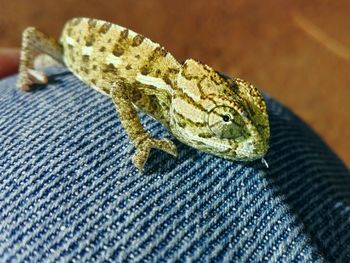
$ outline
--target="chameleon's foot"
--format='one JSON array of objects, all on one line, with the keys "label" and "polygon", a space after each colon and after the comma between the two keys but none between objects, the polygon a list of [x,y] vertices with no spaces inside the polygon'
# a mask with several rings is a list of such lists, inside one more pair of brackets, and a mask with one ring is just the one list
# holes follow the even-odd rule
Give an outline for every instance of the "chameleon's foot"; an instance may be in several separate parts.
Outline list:
[{"label": "chameleon's foot", "polygon": [[26,91],[30,91],[31,87],[31,85],[36,84],[45,84],[48,82],[48,78],[46,74],[43,72],[32,69],[28,69],[27,71],[20,74],[19,77],[17,84],[18,87],[22,89],[20,90]]},{"label": "chameleon's foot", "polygon": [[148,137],[142,141],[137,147],[137,149],[135,153],[132,158],[132,160],[134,164],[138,169],[143,170],[145,164],[149,155],[151,148],[155,148],[166,152],[174,156],[177,156],[177,151],[176,147],[173,142],[167,139],[156,139],[149,137]]},{"label": "chameleon's foot", "polygon": [[57,41],[34,28],[35,27],[28,27],[23,31],[22,38],[22,45],[20,59],[19,74],[19,78],[17,82],[18,87],[25,91],[30,91],[32,84],[46,84],[48,81],[47,75],[40,71],[34,70],[35,66],[34,63],[36,58],[38,54],[44,53],[52,57],[57,61],[62,62],[63,55],[62,46]]}]

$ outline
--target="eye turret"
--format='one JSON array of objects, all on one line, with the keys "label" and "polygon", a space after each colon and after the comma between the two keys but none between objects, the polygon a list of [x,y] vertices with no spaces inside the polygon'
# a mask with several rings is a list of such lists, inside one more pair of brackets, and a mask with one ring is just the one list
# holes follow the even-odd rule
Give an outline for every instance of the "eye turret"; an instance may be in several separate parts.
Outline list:
[{"label": "eye turret", "polygon": [[232,139],[236,139],[247,134],[247,129],[243,119],[233,108],[226,106],[218,106],[209,113],[208,118],[208,127],[217,137],[221,138]]}]

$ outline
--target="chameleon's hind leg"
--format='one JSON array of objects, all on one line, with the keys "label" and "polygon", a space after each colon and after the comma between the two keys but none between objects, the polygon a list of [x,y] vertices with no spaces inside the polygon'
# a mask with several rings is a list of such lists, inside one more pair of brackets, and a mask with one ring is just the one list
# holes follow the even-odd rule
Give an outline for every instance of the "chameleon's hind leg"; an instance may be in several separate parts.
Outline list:
[{"label": "chameleon's hind leg", "polygon": [[22,90],[29,91],[32,84],[37,83],[42,84],[47,83],[48,80],[46,74],[40,71],[34,70],[34,59],[39,53],[43,53],[47,54],[59,62],[63,63],[62,60],[63,58],[61,45],[54,39],[50,37],[39,31],[33,27],[28,27],[30,28],[25,29],[22,36],[22,45],[20,59],[19,75],[17,83],[17,86],[21,88]]},{"label": "chameleon's hind leg", "polygon": [[166,152],[175,156],[177,155],[176,146],[170,140],[166,139],[156,139],[151,137],[151,135],[145,132],[138,117],[136,110],[129,97],[128,94],[130,91],[130,87],[126,87],[126,86],[122,84],[116,87],[111,91],[111,95],[114,103],[117,109],[121,122],[127,133],[130,139],[136,148],[136,151],[132,158],[134,164],[137,168],[141,170],[143,169],[149,155],[151,148],[156,148]]}]

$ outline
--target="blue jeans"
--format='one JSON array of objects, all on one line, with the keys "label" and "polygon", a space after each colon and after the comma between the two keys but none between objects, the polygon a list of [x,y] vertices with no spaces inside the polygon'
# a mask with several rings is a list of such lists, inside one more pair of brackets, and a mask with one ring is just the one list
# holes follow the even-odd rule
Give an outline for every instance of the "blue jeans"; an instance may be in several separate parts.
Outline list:
[{"label": "blue jeans", "polygon": [[140,174],[132,164],[131,159],[134,149],[121,125],[111,100],[83,84],[64,69],[50,69],[50,85],[41,87],[30,93],[21,92],[15,86],[15,76],[0,81],[0,261],[52,262],[57,261],[111,262],[132,261],[193,261],[286,262],[295,261],[304,262],[327,261],[350,262],[350,172],[317,135],[292,113],[270,97],[266,97],[270,114],[271,134],[270,149],[266,157],[270,167],[266,168],[260,161],[242,163],[225,160],[196,150],[184,145],[172,138],[163,127],[148,116],[140,114],[145,128],[157,137],[171,137],[178,147],[179,157],[175,158],[160,151],[152,151],[144,173]]}]

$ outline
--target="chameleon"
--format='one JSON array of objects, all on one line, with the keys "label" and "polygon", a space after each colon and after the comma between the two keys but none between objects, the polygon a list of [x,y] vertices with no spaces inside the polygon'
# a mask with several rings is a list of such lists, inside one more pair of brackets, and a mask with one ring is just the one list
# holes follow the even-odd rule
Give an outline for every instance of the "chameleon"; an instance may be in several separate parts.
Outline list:
[{"label": "chameleon", "polygon": [[250,161],[263,158],[267,151],[270,132],[267,108],[263,97],[256,87],[250,83],[239,78],[229,77],[201,62],[190,58],[182,62],[177,61],[165,48],[140,34],[116,24],[97,19],[78,17],[66,21],[58,41],[33,27],[23,30],[19,72],[17,84],[22,91],[30,91],[33,84],[44,84],[48,82],[48,75],[34,67],[34,60],[39,53],[46,54],[69,69],[76,77],[99,92],[110,97],[115,105],[120,121],[130,140],[136,149],[132,157],[132,162],[138,169],[143,170],[151,149],[158,149],[177,157],[177,148],[171,140],[164,138],[155,138],[149,133],[145,131],[138,116],[138,110],[145,112],[163,125],[179,141],[201,151],[235,161]]}]

